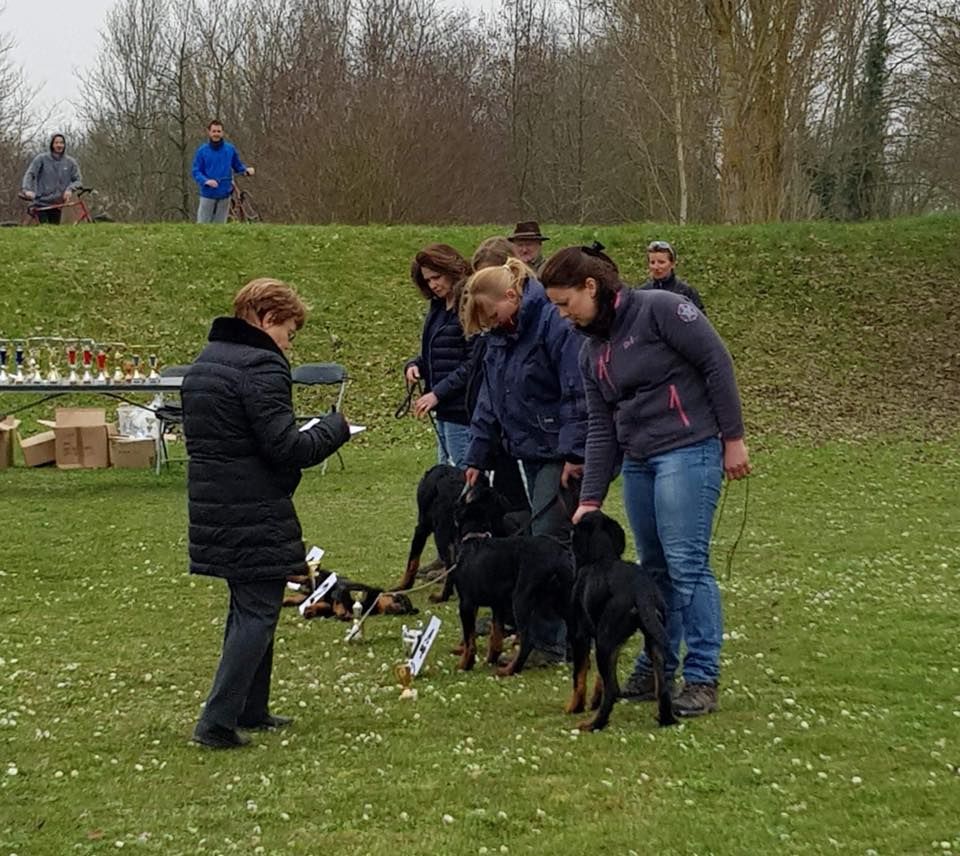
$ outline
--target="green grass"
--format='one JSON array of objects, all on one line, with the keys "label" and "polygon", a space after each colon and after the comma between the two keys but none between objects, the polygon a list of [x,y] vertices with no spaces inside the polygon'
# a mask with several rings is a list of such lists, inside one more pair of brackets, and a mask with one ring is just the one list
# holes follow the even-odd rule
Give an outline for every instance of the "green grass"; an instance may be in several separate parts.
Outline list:
[{"label": "green grass", "polygon": [[[437,608],[444,625],[415,702],[401,701],[391,671],[400,656],[399,620],[373,619],[361,644],[343,643],[344,624],[282,615],[275,668],[274,710],[299,718],[289,733],[258,736],[251,750],[222,754],[199,751],[187,739],[217,662],[225,603],[223,582],[187,576],[183,465],[166,472],[5,470],[0,480],[0,854],[107,853],[123,847],[156,854],[481,854],[959,853],[960,681],[955,641],[960,562],[956,510],[960,502],[956,322],[960,219],[933,218],[853,227],[824,224],[728,230],[631,227],[595,230],[633,281],[641,277],[642,247],[653,236],[674,237],[685,255],[684,273],[702,292],[737,361],[755,456],[745,530],[729,576],[723,570],[743,514],[744,484],[731,486],[713,552],[725,599],[722,713],[672,729],[656,729],[650,705],[618,704],[607,732],[579,736],[562,710],[570,679],[565,669],[531,671],[515,679],[497,680],[483,667],[461,675],[448,651],[458,637],[455,605]],[[398,579],[414,518],[413,485],[433,458],[433,438],[421,424],[394,421],[402,359],[416,351],[422,308],[404,274],[412,251],[435,237],[469,251],[488,229],[226,227],[119,227],[0,231],[0,338],[45,333],[168,343],[167,362],[187,360],[201,347],[209,321],[248,277],[268,273],[288,278],[305,292],[315,311],[297,346],[296,360],[339,359],[352,370],[348,413],[372,428],[345,450],[347,469],[306,473],[296,499],[307,538],[328,550],[326,565],[377,584]],[[554,228],[557,244],[594,237],[595,229]]]},{"label": "green grass", "polygon": [[[744,537],[724,586],[727,632],[721,714],[672,729],[656,729],[651,705],[618,704],[607,732],[578,736],[561,710],[569,685],[565,668],[497,680],[483,667],[461,675],[448,651],[458,637],[454,605],[437,609],[445,624],[415,702],[400,701],[391,666],[400,658],[399,619],[370,620],[364,642],[346,646],[340,622],[303,622],[293,610],[282,616],[275,673],[274,709],[299,717],[289,733],[259,736],[254,749],[225,755],[199,751],[186,741],[216,663],[225,604],[223,583],[185,575],[183,473],[16,471],[5,476],[4,569],[0,584],[0,853],[112,853],[117,841],[153,853],[316,853],[322,847],[345,853],[498,853],[702,853],[928,853],[942,839],[960,849],[956,810],[960,684],[956,662],[957,545],[954,512],[960,500],[960,440],[939,444],[779,446],[757,455]],[[306,534],[328,550],[328,566],[372,582],[390,583],[403,567],[414,508],[410,489],[431,453],[372,448],[347,450],[347,471],[309,472],[297,496]],[[731,487],[714,554],[719,570],[739,527],[745,491]]]}]

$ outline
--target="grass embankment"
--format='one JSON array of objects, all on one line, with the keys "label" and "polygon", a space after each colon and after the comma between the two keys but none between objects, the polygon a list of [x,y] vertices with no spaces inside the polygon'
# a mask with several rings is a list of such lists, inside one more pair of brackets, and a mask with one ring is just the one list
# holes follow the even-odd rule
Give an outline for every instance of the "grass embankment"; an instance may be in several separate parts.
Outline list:
[{"label": "grass embankment", "polygon": [[[570,683],[565,669],[533,671],[513,680],[457,673],[447,652],[457,637],[455,604],[437,610],[445,623],[417,702],[400,702],[390,672],[400,653],[398,620],[371,620],[365,642],[347,647],[341,624],[282,616],[275,667],[275,710],[299,717],[289,733],[258,737],[256,749],[223,755],[199,752],[186,741],[216,661],[225,606],[222,583],[186,576],[183,468],[167,472],[16,470],[0,474],[0,853],[107,853],[126,846],[145,853],[386,854],[537,854],[958,853],[960,679],[956,659],[960,442],[955,434],[957,345],[952,329],[960,220],[937,219],[855,227],[806,226],[673,232],[688,259],[683,272],[697,285],[736,356],[756,453],[746,530],[724,589],[727,632],[721,714],[674,729],[656,730],[650,706],[620,704],[604,734],[576,736],[561,709]],[[427,430],[392,420],[402,359],[415,351],[421,309],[404,274],[411,251],[435,236],[468,250],[484,230],[117,227],[104,229],[0,232],[0,335],[60,334],[168,343],[167,362],[187,360],[200,346],[209,322],[246,278],[268,272],[297,282],[316,310],[297,346],[296,360],[339,359],[355,374],[348,410],[374,428],[345,454],[347,469],[307,473],[297,497],[307,537],[328,549],[329,566],[376,583],[393,582],[403,565],[414,514],[413,485],[434,454]],[[643,244],[663,229],[626,227],[598,232],[630,279],[640,278]],[[714,549],[719,572],[738,530],[745,492],[738,484],[731,491]],[[558,228],[557,246],[593,232]]]}]

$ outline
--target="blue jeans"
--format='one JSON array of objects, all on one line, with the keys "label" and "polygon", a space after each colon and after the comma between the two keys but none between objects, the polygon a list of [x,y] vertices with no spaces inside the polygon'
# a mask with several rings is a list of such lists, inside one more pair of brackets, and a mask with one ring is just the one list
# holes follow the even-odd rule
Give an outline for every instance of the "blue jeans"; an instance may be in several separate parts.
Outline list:
[{"label": "blue jeans", "polygon": [[226,223],[229,211],[230,203],[230,197],[215,199],[201,196],[199,200],[197,216],[197,223]]},{"label": "blue jeans", "polygon": [[466,469],[465,458],[470,439],[470,426],[452,422],[436,419],[435,422],[438,435],[437,451],[438,463],[442,464],[446,463],[462,469]]},{"label": "blue jeans", "polygon": [[[667,628],[670,648],[666,657],[666,673],[669,680],[678,669],[681,642],[685,642],[687,650],[683,663],[683,678],[688,683],[716,683],[719,676],[719,658],[722,641],[722,612],[719,588],[708,561],[712,524],[722,481],[722,448],[719,438],[710,439],[642,460],[625,458],[622,470],[626,514],[634,534],[640,566],[656,578],[664,595],[668,613]],[[652,667],[645,653],[640,653],[634,668],[635,674],[649,673]]]}]

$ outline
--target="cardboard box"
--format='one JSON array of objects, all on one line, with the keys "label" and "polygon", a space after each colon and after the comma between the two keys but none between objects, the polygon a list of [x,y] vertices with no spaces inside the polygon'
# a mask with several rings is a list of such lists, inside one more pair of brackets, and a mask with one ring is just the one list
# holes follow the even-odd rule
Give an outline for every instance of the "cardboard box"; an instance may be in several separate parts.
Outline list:
[{"label": "cardboard box", "polygon": [[156,444],[155,440],[146,438],[132,438],[120,436],[110,436],[110,457],[111,465],[118,468],[151,468],[155,465]]},{"label": "cardboard box", "polygon": [[14,443],[13,436],[20,422],[13,417],[8,417],[0,422],[0,469],[8,468],[13,466],[14,457],[13,453],[14,449]]},{"label": "cardboard box", "polygon": [[54,429],[56,444],[56,464],[58,468],[68,469],[77,468],[103,468],[109,466],[109,454],[108,435],[104,408],[57,408]]},{"label": "cardboard box", "polygon": [[55,434],[52,430],[39,433],[27,438],[20,438],[20,446],[26,467],[37,467],[55,462]]}]

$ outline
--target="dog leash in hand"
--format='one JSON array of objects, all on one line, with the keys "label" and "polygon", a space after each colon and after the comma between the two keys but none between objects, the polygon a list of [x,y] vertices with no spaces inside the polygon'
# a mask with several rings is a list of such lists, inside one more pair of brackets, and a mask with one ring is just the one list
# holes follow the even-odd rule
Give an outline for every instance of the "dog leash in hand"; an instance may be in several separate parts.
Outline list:
[{"label": "dog leash in hand", "polygon": [[[734,556],[745,530],[748,513],[750,480],[748,476],[745,480],[745,493],[743,511],[739,530],[735,539],[727,554],[725,573],[725,578],[729,579],[731,575]],[[710,540],[715,540],[722,519],[730,484],[728,480],[724,487],[716,522]]]},{"label": "dog leash in hand", "polygon": [[[411,413],[413,405],[413,401],[414,395],[422,395],[424,391],[421,378],[414,381],[407,383],[407,391],[404,399],[395,411],[395,419],[402,419]],[[431,425],[441,449],[444,459],[448,462],[452,463],[450,456],[443,438],[436,423],[435,416],[431,410],[428,414]]]}]

